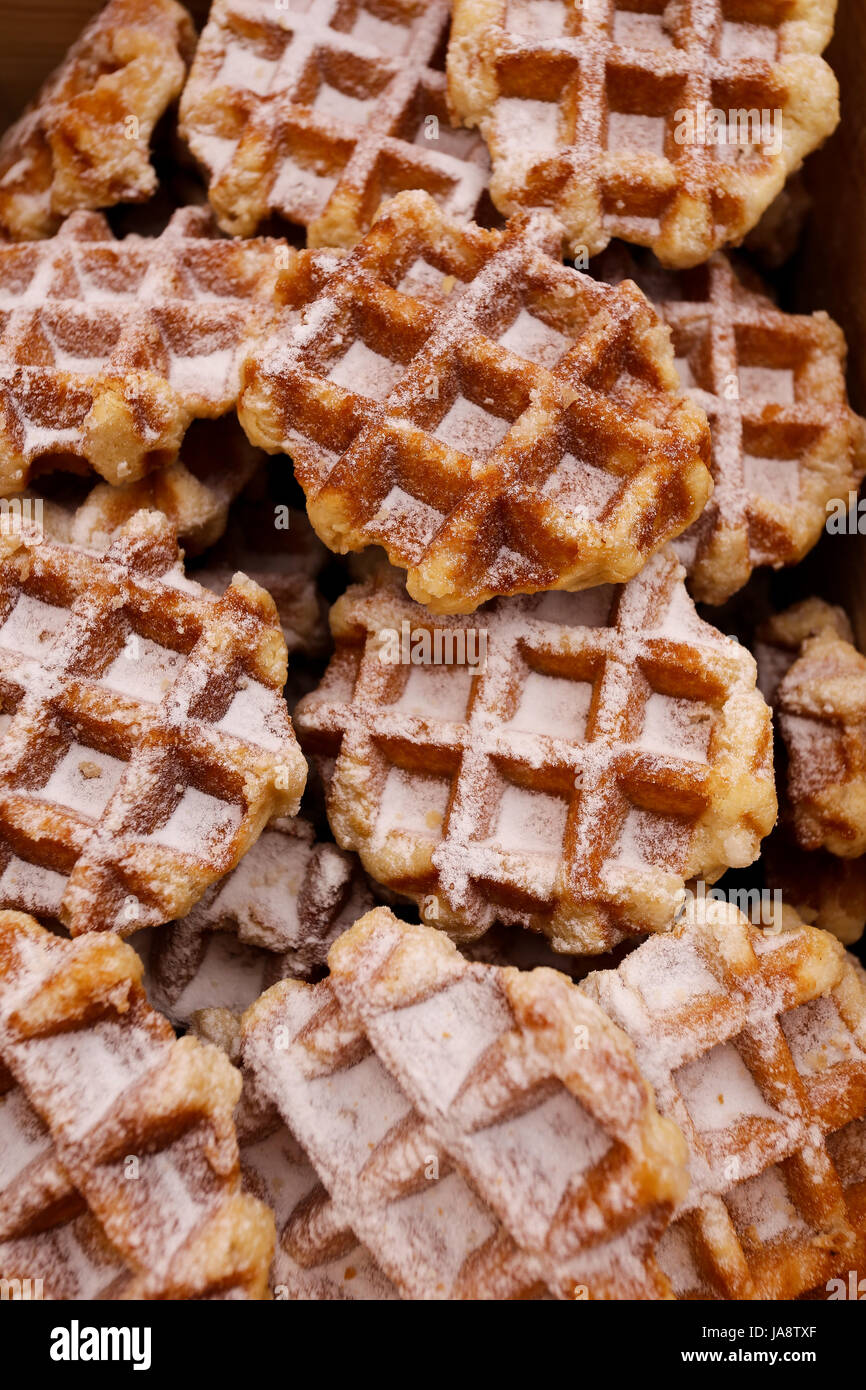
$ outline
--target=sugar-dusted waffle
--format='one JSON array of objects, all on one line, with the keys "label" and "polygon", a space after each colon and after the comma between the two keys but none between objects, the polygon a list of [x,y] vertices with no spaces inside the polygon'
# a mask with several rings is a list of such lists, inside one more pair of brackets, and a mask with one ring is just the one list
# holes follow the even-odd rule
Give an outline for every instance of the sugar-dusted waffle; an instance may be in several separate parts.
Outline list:
[{"label": "sugar-dusted waffle", "polygon": [[225,231],[249,237],[272,212],[308,229],[308,245],[351,246],[365,234],[381,202],[406,188],[423,188],[455,216],[473,217],[486,190],[490,162],[479,134],[449,127],[445,75],[429,66],[443,47],[451,8],[446,0],[371,6],[342,0],[319,0],[279,7],[270,0],[214,0],[181,102],[181,130],[207,175],[211,202]]},{"label": "sugar-dusted waffle", "polygon": [[[745,648],[699,619],[684,588],[682,567],[669,550],[655,557],[628,585],[493,603],[469,619],[436,619],[389,580],[351,588],[331,610],[335,655],[319,688],[302,699],[294,716],[304,747],[312,755],[337,761],[327,768],[329,822],[340,845],[357,851],[370,875],[389,889],[415,898],[425,919],[459,936],[479,935],[496,920],[543,930],[561,951],[604,952],[624,937],[670,926],[688,879],[697,876],[712,882],[728,867],[751,864],[775,819],[770,712],[755,688],[755,663]],[[407,633],[428,663],[403,663],[388,638]]]},{"label": "sugar-dusted waffle", "polygon": [[0,1180],[0,1278],[41,1282],[43,1298],[264,1298],[274,1239],[273,1221],[265,1206],[242,1192],[233,1111],[242,1087],[240,1076],[217,1050],[190,1037],[177,1041],[169,1024],[148,1005],[140,985],[141,965],[133,950],[113,935],[69,941],[56,937],[22,914],[2,912],[0,918],[0,1130],[3,1158]]},{"label": "sugar-dusted waffle", "polygon": [[296,814],[307,768],[296,741],[282,694],[287,655],[273,601],[241,574],[220,600],[189,580],[182,570],[173,529],[158,512],[140,512],[103,554],[56,543],[26,529],[0,537],[0,696],[4,710],[0,735],[0,905],[58,918],[74,933],[114,928],[123,934],[185,915],[210,884],[233,868],[273,815]]},{"label": "sugar-dusted waffle", "polygon": [[153,127],[181,90],[196,37],[189,13],[173,0],[109,0],[41,89],[35,100],[0,140],[0,237],[31,239],[52,236],[67,213],[148,199],[157,188],[157,178],[148,155]]},{"label": "sugar-dusted waffle", "polygon": [[448,58],[449,98],[456,115],[484,134],[492,159],[491,197],[505,214],[540,205],[552,208],[566,225],[572,250],[596,254],[614,237],[651,247],[665,264],[678,267],[695,266],[727,242],[738,242],[754,227],[805,157],[831,134],[839,120],[838,84],[821,55],[832,35],[837,0],[773,0],[759,4],[731,4],[729,0],[683,0],[665,5],[659,0],[580,0],[456,0]]},{"label": "sugar-dusted waffle", "polygon": [[330,843],[317,841],[311,823],[298,819],[273,821],[228,876],[210,888],[185,918],[157,930],[149,955],[148,991],[154,1005],[178,1024],[187,1025],[195,1012],[216,1007],[242,1013],[269,985],[286,976],[305,977],[324,965],[331,942],[373,905],[372,895],[356,858]]},{"label": "sugar-dusted waffle", "polygon": [[207,209],[179,209],[158,238],[130,235],[117,241],[101,213],[74,212],[50,241],[0,246],[0,488],[6,493],[25,489],[34,470],[90,467],[115,486],[138,480],[146,473],[175,462],[187,427],[194,419],[222,417],[236,405],[242,345],[270,316],[275,278],[292,254],[286,244],[263,238],[239,244],[216,236]]},{"label": "sugar-dusted waffle", "polygon": [[[59,473],[47,482],[41,478],[21,496],[17,514],[36,520],[54,540],[105,551],[125,524],[142,508],[161,511],[174,527],[186,555],[190,557],[213,545],[222,535],[228,522],[230,504],[253,477],[262,455],[251,446],[236,421],[227,419],[218,421],[196,420],[186,434],[178,461],[133,483],[117,486]],[[14,518],[17,510],[13,501],[6,516]],[[232,579],[229,574],[219,592],[223,592]]]},{"label": "sugar-dusted waffle", "polygon": [[810,597],[780,612],[776,612],[758,626],[752,643],[758,669],[758,683],[768,703],[775,704],[781,682],[800,654],[805,641],[825,631],[846,642],[853,643],[854,637],[850,622],[843,608],[832,605],[817,597]]},{"label": "sugar-dusted waffle", "polygon": [[676,1122],[689,1144],[689,1192],[657,1247],[656,1258],[679,1299],[792,1299],[855,1267],[866,1253],[866,987],[862,970],[831,935],[801,924],[791,912],[770,931],[754,927],[729,903],[695,902],[672,934],[651,938],[614,970],[596,973],[580,985],[630,1037],[662,1114]]},{"label": "sugar-dusted waffle", "polygon": [[653,1246],[685,1188],[682,1139],[673,1125],[660,1121],[626,1038],[565,977],[553,971],[519,972],[465,961],[444,935],[430,928],[407,926],[382,907],[363,918],[330,949],[331,978],[317,986],[285,981],[272,987],[244,1017],[242,1059],[258,1095],[277,1108],[307,1152],[341,1219],[361,1239],[404,1296],[432,1298],[585,1297],[654,1297],[664,1288],[651,1257]]},{"label": "sugar-dusted waffle", "polygon": [[787,753],[787,796],[797,843],[804,849],[824,848],[844,858],[855,858],[866,853],[866,658],[829,624],[803,642],[798,656],[779,685],[776,698],[778,724]]},{"label": "sugar-dusted waffle", "polygon": [[346,257],[302,252],[279,277],[277,321],[244,362],[239,414],[251,440],[270,452],[290,452],[314,528],[331,548],[343,552],[381,544],[392,563],[408,570],[408,591],[437,612],[470,612],[489,597],[557,588],[576,589],[631,577],[669,538],[679,534],[699,515],[711,490],[708,431],[704,412],[681,395],[668,335],[644,297],[632,285],[604,286],[562,264],[560,224],[543,212],[516,218],[503,233],[450,219],[426,194],[411,191],[391,200],[363,241]]},{"label": "sugar-dusted waffle", "polygon": [[305,512],[278,502],[273,472],[281,465],[277,463],[259,470],[239,498],[232,505],[228,527],[220,543],[209,552],[204,566],[196,571],[196,580],[215,592],[222,593],[236,571],[241,570],[270,594],[276,605],[289,653],[320,658],[328,649],[327,606],[316,582],[331,554],[314,533]]},{"label": "sugar-dusted waffle", "polygon": [[818,542],[826,527],[829,503],[857,491],[866,471],[866,424],[849,407],[845,377],[847,348],[841,329],[823,312],[799,316],[780,311],[757,282],[740,278],[728,257],[721,253],[688,274],[662,271],[649,257],[630,256],[617,246],[599,262],[599,273],[617,283],[624,275],[637,281],[671,330],[677,370],[686,393],[708,414],[712,437],[713,494],[700,518],[675,543],[690,575],[690,587],[698,600],[720,605],[746,583],[755,567],[794,565]]}]

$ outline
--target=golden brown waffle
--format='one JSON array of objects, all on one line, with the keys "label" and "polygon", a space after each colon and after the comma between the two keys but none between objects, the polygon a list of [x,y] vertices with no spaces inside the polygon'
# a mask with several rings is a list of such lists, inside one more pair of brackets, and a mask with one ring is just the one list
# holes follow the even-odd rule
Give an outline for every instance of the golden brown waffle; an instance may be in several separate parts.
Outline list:
[{"label": "golden brown waffle", "polygon": [[79,212],[67,219],[57,236],[45,242],[0,246],[0,485],[4,492],[21,492],[34,473],[60,467],[81,472],[88,466],[117,486],[175,461],[186,429],[194,419],[220,417],[233,408],[237,395],[242,344],[269,318],[278,262],[291,258],[289,248],[276,241],[231,242],[215,237],[208,212],[188,207],[174,213],[165,231],[156,239],[131,235],[117,242],[102,214]]},{"label": "golden brown waffle", "polygon": [[80,209],[95,209],[148,199],[156,191],[157,179],[148,157],[153,127],[181,90],[195,43],[195,32],[188,12],[173,0],[110,0],[86,29],[32,103],[0,141],[0,236],[27,240],[53,235],[65,215]]},{"label": "golden brown waffle", "polygon": [[601,274],[615,282],[625,275],[637,281],[671,330],[677,370],[686,393],[707,413],[711,426],[714,491],[702,515],[675,544],[690,575],[690,587],[698,600],[719,605],[745,584],[755,567],[793,565],[803,558],[825,531],[829,502],[857,491],[866,471],[866,424],[849,407],[845,380],[846,346],[843,334],[827,314],[793,315],[780,311],[764,293],[741,280],[723,253],[687,275],[665,272],[647,258],[637,259],[614,247],[598,268]]},{"label": "golden brown waffle", "polygon": [[825,850],[805,851],[797,844],[789,825],[783,824],[775,830],[762,848],[762,862],[768,889],[781,892],[785,903],[796,911],[803,920],[836,936],[843,944],[850,945],[861,939],[866,927],[866,857],[841,859]]},{"label": "golden brown waffle", "polygon": [[[330,618],[337,651],[319,688],[299,702],[294,718],[307,752],[336,761],[328,792],[328,820],[340,845],[357,850],[373,879],[416,900],[425,919],[459,936],[479,935],[496,920],[544,931],[559,951],[603,952],[627,936],[669,927],[690,877],[714,881],[728,866],[750,864],[775,820],[770,712],[755,688],[755,662],[742,646],[699,619],[683,585],[683,572],[670,550],[655,557],[629,585],[492,603],[473,619],[436,619],[389,582],[352,588],[335,604]],[[390,664],[388,633],[428,636],[429,655],[446,664]],[[469,657],[484,634],[485,669],[459,664],[461,639]]]},{"label": "golden brown waffle", "polygon": [[150,1001],[176,1024],[186,1025],[198,1010],[216,1008],[242,1013],[272,983],[286,977],[308,977],[325,964],[331,942],[373,905],[372,895],[357,859],[329,843],[318,842],[309,821],[274,820],[228,876],[212,886],[184,919],[157,930],[149,957],[147,979]]},{"label": "golden brown waffle", "polygon": [[800,653],[782,681],[777,691],[778,724],[788,757],[787,792],[796,840],[803,849],[825,849],[845,858],[855,858],[866,852],[866,658],[829,626],[803,642]]},{"label": "golden brown waffle", "polygon": [[133,951],[113,936],[70,941],[55,937],[25,915],[3,912],[0,916],[0,1059],[6,1071],[0,1102],[3,1172],[0,1182],[0,1275],[4,1279],[40,1279],[47,1298],[260,1298],[265,1296],[274,1235],[271,1213],[242,1191],[232,1111],[240,1092],[240,1076],[217,1050],[188,1037],[177,1042],[168,1023],[149,1007],[140,986],[141,965]]},{"label": "golden brown waffle", "polygon": [[244,1017],[243,1058],[257,1092],[278,1109],[306,1150],[339,1214],[363,1241],[405,1297],[653,1297],[660,1286],[650,1252],[684,1186],[682,1139],[674,1126],[661,1123],[626,1039],[563,976],[545,969],[526,973],[466,962],[440,932],[399,922],[381,907],[341,937],[330,951],[331,979],[315,987],[286,981],[273,987]]},{"label": "golden brown waffle", "polygon": [[[21,495],[18,515],[27,516],[26,501],[30,502],[29,514],[53,540],[104,551],[135,513],[141,509],[162,511],[174,527],[187,556],[195,555],[219,541],[228,523],[230,504],[252,477],[261,460],[261,454],[250,445],[237,423],[227,420],[194,422],[184,440],[180,457],[174,464],[134,482],[119,487],[58,473],[46,486],[44,479]],[[16,508],[13,500],[6,515],[15,519]],[[230,574],[218,592],[222,593],[232,580]]]},{"label": "golden brown waffle", "polygon": [[456,222],[423,193],[406,193],[391,201],[359,247],[342,259],[304,252],[279,279],[277,323],[244,364],[239,416],[252,441],[271,452],[290,452],[314,528],[338,552],[381,544],[392,563],[407,569],[409,592],[437,612],[470,612],[488,597],[555,588],[575,589],[628,578],[669,538],[680,533],[700,512],[709,494],[709,437],[704,414],[680,395],[667,335],[642,295],[631,285],[604,287],[560,263],[561,229],[545,212],[518,218],[502,233]]},{"label": "golden brown waffle", "polygon": [[449,98],[456,115],[485,135],[492,158],[491,196],[505,214],[536,206],[551,207],[566,225],[572,250],[597,254],[613,236],[651,247],[664,263],[678,267],[695,266],[727,242],[739,242],[783,188],[787,176],[834,130],[840,115],[835,75],[820,56],[832,34],[836,0],[770,0],[761,4],[732,4],[727,0],[682,0],[666,6],[659,0],[580,0],[456,0],[448,58]]},{"label": "golden brown waffle", "polygon": [[214,592],[223,593],[236,570],[241,570],[270,594],[276,605],[289,654],[299,653],[311,657],[322,657],[328,650],[327,606],[316,581],[331,555],[313,530],[305,512],[278,502],[269,469],[262,468],[232,507],[228,528],[219,545],[208,554],[205,565],[196,572],[196,579]]},{"label": "golden brown waffle", "polygon": [[351,246],[366,233],[381,202],[405,189],[424,189],[451,213],[470,218],[477,212],[486,189],[490,161],[481,135],[449,127],[445,74],[428,66],[443,49],[450,11],[448,0],[376,5],[357,0],[316,0],[276,8],[271,0],[215,0],[181,102],[181,130],[208,177],[210,200],[224,230],[248,237],[271,212],[307,228],[309,246]]},{"label": "golden brown waffle", "polygon": [[[276,1300],[359,1301],[400,1299],[398,1291],[343,1220],[302,1149],[276,1111],[257,1094],[250,1071],[245,1072],[243,1093],[235,1113],[245,1189],[272,1207],[277,1225],[277,1244],[271,1268],[270,1290]],[[240,1019],[223,1009],[206,1009],[195,1014],[190,1024],[196,1035],[221,1047],[236,1065],[241,1060]]]},{"label": "golden brown waffle", "polygon": [[653,938],[631,954],[615,972],[598,972],[581,986],[631,1038],[662,1115],[677,1122],[689,1145],[691,1182],[687,1196],[659,1244],[656,1258],[679,1299],[790,1299],[850,1269],[866,1248],[866,988],[861,970],[835,939],[786,915],[785,926],[766,932],[753,927],[729,903],[696,903],[672,934]]},{"label": "golden brown waffle", "polygon": [[795,604],[783,611],[774,614],[758,626],[753,644],[758,670],[759,685],[768,703],[775,704],[779,686],[793,663],[797,659],[806,640],[826,631],[849,643],[853,643],[853,629],[843,608],[831,605],[815,596]]},{"label": "golden brown waffle", "polygon": [[[368,1044],[361,1028],[351,1026],[340,1010],[328,981],[312,986],[288,980],[273,987],[245,1016],[244,1070],[298,1136],[325,1190],[312,1193],[313,1212],[298,1211],[281,1241],[305,1264],[321,1264],[319,1225],[355,1232],[405,1299],[462,1299],[538,1297],[545,1289],[534,1264],[521,1255],[490,1210],[454,1168],[435,1135],[425,1125]],[[331,1197],[323,1218],[321,1204]]]},{"label": "golden brown waffle", "polygon": [[139,513],[104,555],[56,544],[33,532],[0,537],[0,696],[4,712],[0,737],[0,905],[58,918],[74,933],[115,928],[123,934],[184,915],[212,882],[234,868],[273,814],[295,815],[307,773],[281,693],[286,674],[286,654],[271,599],[242,575],[219,601],[183,575],[172,527],[158,513]]}]

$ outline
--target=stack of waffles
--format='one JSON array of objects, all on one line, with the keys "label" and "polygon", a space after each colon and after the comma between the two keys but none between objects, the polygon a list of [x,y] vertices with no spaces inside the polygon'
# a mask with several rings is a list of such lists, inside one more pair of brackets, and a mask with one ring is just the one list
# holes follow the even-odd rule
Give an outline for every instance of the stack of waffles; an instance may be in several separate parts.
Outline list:
[{"label": "stack of waffles", "polygon": [[0,931],[0,1278],[55,1299],[817,1299],[866,1262],[866,975],[853,952],[866,924],[866,665],[847,612],[816,595],[793,605],[767,573],[797,567],[866,475],[866,425],[848,404],[843,333],[825,313],[787,313],[736,246],[777,267],[794,248],[809,199],[797,170],[839,121],[837,83],[821,54],[833,31],[834,0],[453,0],[214,0],[201,35],[176,0],[110,0],[0,144]]}]

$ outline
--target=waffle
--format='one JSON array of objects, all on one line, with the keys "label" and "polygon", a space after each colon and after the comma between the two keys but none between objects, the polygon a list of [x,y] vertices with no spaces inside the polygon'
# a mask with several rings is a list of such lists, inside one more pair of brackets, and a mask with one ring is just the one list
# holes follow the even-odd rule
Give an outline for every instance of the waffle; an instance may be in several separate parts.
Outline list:
[{"label": "waffle", "polygon": [[527,973],[468,963],[440,932],[406,925],[380,907],[342,936],[330,951],[331,979],[315,987],[288,981],[275,986],[244,1016],[243,1059],[259,1094],[275,1105],[305,1148],[335,1206],[404,1296],[416,1298],[593,1297],[652,1297],[658,1289],[651,1248],[684,1188],[682,1136],[660,1121],[625,1038],[559,973],[542,970]]},{"label": "waffle", "polygon": [[353,246],[367,231],[381,202],[404,189],[424,189],[455,216],[472,217],[483,202],[490,168],[486,148],[479,134],[450,128],[444,74],[428,66],[444,44],[450,8],[447,0],[382,5],[322,0],[275,9],[272,0],[215,0],[181,102],[181,131],[207,176],[210,200],[224,230],[247,237],[273,212],[306,229],[309,246]]},{"label": "waffle", "polygon": [[306,751],[335,761],[328,792],[328,816],[338,844],[357,851],[373,879],[418,901],[423,918],[459,936],[479,935],[496,920],[544,931],[561,952],[604,952],[627,936],[668,928],[691,876],[714,881],[728,866],[749,864],[775,821],[770,713],[755,687],[755,662],[743,648],[698,618],[683,586],[683,571],[669,550],[657,555],[629,585],[571,595],[551,594],[490,604],[479,617],[486,637],[485,666],[391,664],[382,660],[387,633],[430,633],[430,656],[437,633],[444,663],[460,658],[459,633],[472,634],[467,619],[434,620],[392,583],[354,587],[335,604],[330,618],[337,651],[319,688],[299,702],[294,720]]},{"label": "waffle", "polygon": [[708,415],[711,427],[714,491],[704,513],[675,544],[690,575],[691,590],[700,601],[719,605],[746,583],[755,567],[793,565],[803,558],[825,531],[829,502],[857,491],[866,471],[866,424],[849,408],[845,379],[846,345],[842,332],[825,313],[795,316],[777,309],[759,286],[741,281],[727,257],[718,253],[707,265],[685,276],[670,273],[614,249],[600,264],[600,273],[615,282],[624,274],[636,280],[671,329],[677,369],[686,392]]},{"label": "waffle", "polygon": [[45,1298],[262,1298],[275,1238],[271,1216],[261,1204],[242,1193],[232,1110],[240,1091],[240,1076],[217,1051],[189,1037],[177,1042],[168,1023],[149,1007],[139,984],[141,966],[134,952],[114,936],[68,941],[51,935],[28,916],[0,913],[0,1059],[7,1073],[0,1103],[3,1163],[0,1185],[0,1275],[3,1279],[42,1280]]},{"label": "waffle", "polygon": [[315,530],[333,550],[343,551],[381,544],[392,563],[407,569],[409,593],[438,612],[470,612],[488,597],[624,580],[700,513],[710,491],[709,438],[704,413],[680,396],[667,334],[634,286],[604,287],[560,263],[560,226],[544,212],[518,218],[502,233],[455,222],[421,192],[394,198],[362,243],[343,259],[322,261],[320,253],[303,252],[280,278],[278,321],[244,364],[239,416],[252,441],[271,452],[290,452]]},{"label": "waffle", "polygon": [[176,1024],[186,1026],[197,1010],[223,1007],[240,1014],[272,983],[287,976],[307,977],[324,965],[331,942],[372,905],[372,896],[356,859],[329,843],[317,842],[310,822],[275,820],[224,880],[213,885],[183,920],[158,929],[149,960],[148,993],[155,1006]]},{"label": "waffle", "polygon": [[768,703],[774,704],[781,682],[799,655],[805,641],[826,631],[849,643],[854,641],[853,630],[844,609],[829,604],[818,598],[812,597],[795,604],[783,611],[775,613],[757,628],[753,645],[758,671],[759,685]]},{"label": "waffle", "polygon": [[215,593],[223,593],[235,572],[240,569],[274,598],[289,654],[299,653],[312,658],[322,657],[328,650],[327,606],[316,582],[330,555],[311,527],[305,512],[276,501],[276,493],[265,469],[260,469],[240,498],[233,504],[228,528],[219,545],[208,554],[205,565],[195,573],[198,581]]},{"label": "waffle", "polygon": [[855,858],[866,853],[866,658],[828,626],[803,642],[800,653],[780,684],[777,692],[778,724],[788,757],[787,791],[797,843],[805,850],[824,848],[844,858]]},{"label": "waffle", "polygon": [[[398,1300],[401,1295],[342,1219],[299,1143],[274,1110],[257,1095],[250,1071],[244,1074],[244,1089],[235,1114],[245,1189],[272,1208],[277,1225],[277,1244],[271,1268],[270,1289],[275,1300],[356,1301]],[[240,1020],[224,1009],[206,1009],[194,1014],[191,1025],[196,1035],[221,1047],[234,1062],[240,1061]]]},{"label": "waffle", "polygon": [[156,239],[131,235],[117,242],[101,213],[72,213],[56,236],[40,243],[0,246],[0,488],[6,493],[23,491],[34,473],[60,467],[80,472],[88,466],[114,485],[132,482],[175,461],[186,429],[193,419],[223,416],[236,404],[241,344],[269,318],[278,263],[291,255],[285,244],[264,240],[238,244],[214,237],[208,211],[189,207],[175,212],[164,232]]},{"label": "waffle", "polygon": [[4,710],[0,749],[0,905],[58,918],[74,933],[115,928],[123,934],[185,915],[210,884],[233,868],[273,814],[295,815],[307,772],[281,694],[287,658],[270,598],[242,575],[219,601],[184,576],[171,526],[159,513],[139,512],[104,555],[53,543],[36,533],[0,536],[0,698]]},{"label": "waffle", "polygon": [[148,199],[156,190],[158,180],[149,160],[149,145],[155,124],[181,91],[196,39],[187,10],[172,0],[111,0],[85,30],[33,102],[0,141],[0,236],[28,240],[51,236],[67,214],[80,209],[93,209]]},{"label": "waffle", "polygon": [[[39,479],[40,492],[30,488],[21,495],[17,516],[37,521],[53,540],[97,550],[106,550],[125,524],[141,509],[161,511],[173,525],[187,556],[192,556],[213,545],[225,532],[231,503],[253,475],[261,458],[234,421],[195,421],[184,439],[180,458],[168,467],[135,482],[118,487],[60,473],[46,483]],[[7,513],[7,529],[17,518],[14,502]],[[219,589],[220,595],[231,582],[231,573]],[[197,578],[208,587],[212,585],[199,574]]]},{"label": "waffle", "polygon": [[791,1299],[848,1270],[866,1250],[866,989],[862,972],[833,937],[786,917],[785,926],[766,932],[753,928],[729,903],[696,903],[671,935],[655,937],[631,954],[617,971],[594,974],[581,986],[631,1038],[662,1115],[677,1122],[690,1148],[689,1192],[657,1247],[657,1260],[679,1299]]},{"label": "waffle", "polygon": [[449,98],[455,114],[486,137],[492,160],[491,195],[496,206],[509,215],[525,207],[550,206],[566,225],[572,252],[598,253],[615,237],[651,247],[664,263],[678,268],[697,265],[727,242],[739,242],[783,189],[787,176],[832,133],[839,120],[838,85],[820,54],[832,36],[836,0],[771,0],[764,4],[732,4],[727,0],[588,0],[572,6],[562,0],[456,0],[448,58]]},{"label": "waffle", "polygon": [[866,928],[866,857],[841,859],[825,850],[805,851],[798,846],[788,824],[778,827],[762,848],[762,862],[768,889],[782,893],[783,899],[805,921],[836,936],[844,944],[849,945],[859,941]]}]

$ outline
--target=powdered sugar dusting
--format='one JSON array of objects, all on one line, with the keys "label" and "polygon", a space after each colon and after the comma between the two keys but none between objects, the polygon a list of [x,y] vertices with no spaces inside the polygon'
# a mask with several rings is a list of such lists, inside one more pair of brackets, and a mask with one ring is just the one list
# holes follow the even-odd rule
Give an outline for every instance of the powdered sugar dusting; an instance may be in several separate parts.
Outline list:
[{"label": "powdered sugar dusting", "polygon": [[564,799],[508,783],[500,800],[495,833],[483,842],[502,849],[507,853],[544,853],[558,856],[561,851],[569,805]]},{"label": "powdered sugar dusting", "polygon": [[450,788],[448,780],[409,772],[395,766],[389,770],[383,791],[375,833],[378,840],[393,830],[410,831],[435,841],[441,837]]},{"label": "powdered sugar dusting", "polygon": [[675,1074],[675,1082],[686,1103],[690,1114],[698,1130],[704,1132],[723,1130],[744,1119],[760,1119],[781,1123],[782,1117],[763,1097],[737,1049],[731,1043],[718,1045],[696,1060],[681,1067]]},{"label": "powdered sugar dusting", "polygon": [[379,401],[383,400],[388,396],[403,374],[404,369],[401,364],[393,361],[370,348],[360,339],[356,339],[330,371],[328,379],[340,386]]},{"label": "powdered sugar dusting", "polygon": [[592,683],[570,680],[530,670],[522,686],[519,703],[509,722],[514,729],[580,742],[585,738],[587,719],[593,691]]},{"label": "powdered sugar dusting", "polygon": [[105,809],[127,766],[124,762],[97,750],[74,742],[63,757],[55,766],[48,781],[36,794],[40,799],[55,802],[95,821]]},{"label": "powdered sugar dusting", "polygon": [[500,345],[529,360],[552,368],[572,345],[569,339],[539,317],[530,312],[522,306],[517,316],[509,327],[499,338]]},{"label": "powdered sugar dusting", "polygon": [[510,422],[461,395],[456,399],[435,430],[435,437],[456,450],[477,457],[484,457],[495,449],[508,433]]},{"label": "powdered sugar dusting", "polygon": [[240,806],[224,802],[194,787],[186,787],[180,800],[166,822],[151,834],[151,839],[180,853],[194,853],[199,846],[212,850],[231,840],[240,827],[242,815]]}]

